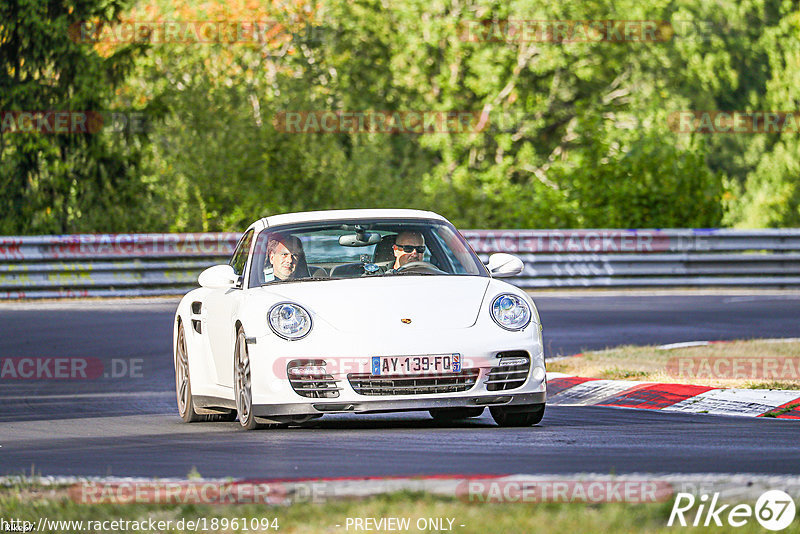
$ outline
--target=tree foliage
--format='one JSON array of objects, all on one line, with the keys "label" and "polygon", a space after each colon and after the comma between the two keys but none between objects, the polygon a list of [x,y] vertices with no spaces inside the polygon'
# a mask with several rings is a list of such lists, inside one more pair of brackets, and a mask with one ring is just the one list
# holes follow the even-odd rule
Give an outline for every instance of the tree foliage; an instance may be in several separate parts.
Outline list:
[{"label": "tree foliage", "polygon": [[[216,0],[175,5],[165,0],[141,0],[125,16],[136,21],[275,21],[273,29],[260,42],[152,43],[130,71],[122,67],[139,45],[98,43],[94,49],[77,49],[61,39],[60,70],[80,62],[94,85],[77,80],[58,98],[31,102],[20,100],[36,93],[8,79],[2,109],[36,105],[140,105],[154,111],[150,137],[113,146],[100,135],[89,139],[23,137],[3,141],[3,177],[19,175],[2,200],[19,211],[6,217],[19,232],[74,228],[148,230],[237,230],[257,216],[287,211],[357,207],[408,207],[437,210],[462,227],[705,227],[723,224],[754,226],[797,225],[800,217],[796,134],[705,135],[671,131],[668,115],[679,110],[795,110],[798,98],[798,3],[778,0],[721,0],[710,5],[683,0],[637,2],[602,0],[544,4],[530,0],[409,0],[401,3],[382,0]],[[469,111],[488,115],[488,127],[476,132],[409,134],[353,133],[287,133],[275,128],[275,119],[281,112],[292,111]],[[662,21],[658,42],[563,42],[505,39],[500,20],[615,20]],[[48,22],[42,32],[53,34],[69,22],[93,17],[111,21],[120,17],[124,5],[103,0],[82,1],[84,11]],[[22,152],[21,145],[88,143],[73,150],[78,159],[59,160],[41,147]],[[466,26],[502,32],[486,40],[464,38]],[[135,217],[106,217],[121,205],[141,206]],[[37,36],[32,12],[22,16],[25,34]],[[47,202],[38,183],[58,184],[56,196]],[[78,93],[107,99],[101,102],[64,99]],[[88,194],[75,185],[77,175],[87,178]],[[33,57],[39,44],[14,49]],[[112,162],[117,162],[116,182],[109,179]],[[43,217],[48,206],[63,215]],[[107,155],[95,160],[89,148]],[[55,224],[60,219],[81,224]]]},{"label": "tree foliage", "polygon": [[[148,189],[141,179],[142,140],[104,133],[49,133],[4,131],[0,136],[0,233],[61,233],[103,229],[120,231],[134,228],[145,218],[137,206],[147,206]],[[28,112],[63,111],[102,113],[109,109],[115,88],[121,85],[132,68],[140,46],[122,46],[108,57],[102,57],[93,48],[79,43],[70,35],[70,28],[81,21],[92,19],[113,23],[129,5],[126,0],[73,1],[69,0],[0,0],[0,110]]]}]

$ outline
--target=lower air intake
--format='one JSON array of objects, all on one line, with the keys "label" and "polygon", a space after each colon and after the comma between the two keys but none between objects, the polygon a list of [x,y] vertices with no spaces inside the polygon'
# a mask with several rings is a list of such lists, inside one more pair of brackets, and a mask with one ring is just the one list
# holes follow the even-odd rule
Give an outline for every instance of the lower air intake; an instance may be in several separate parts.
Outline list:
[{"label": "lower air intake", "polygon": [[380,376],[368,374],[349,374],[348,379],[355,392],[361,395],[371,396],[392,395],[416,395],[438,393],[448,393],[468,391],[476,384],[480,369],[464,369],[460,372],[436,375],[437,376],[417,375],[391,376]]},{"label": "lower air intake", "polygon": [[497,354],[501,358],[500,365],[491,369],[487,376],[485,383],[487,391],[503,391],[521,387],[527,379],[530,369],[530,358],[528,353],[524,351],[510,351]]},{"label": "lower air intake", "polygon": [[325,362],[322,360],[291,360],[287,366],[287,375],[290,383],[294,391],[299,395],[309,398],[335,398],[339,397],[339,391],[343,388],[339,387],[338,380],[331,375],[325,372]]}]

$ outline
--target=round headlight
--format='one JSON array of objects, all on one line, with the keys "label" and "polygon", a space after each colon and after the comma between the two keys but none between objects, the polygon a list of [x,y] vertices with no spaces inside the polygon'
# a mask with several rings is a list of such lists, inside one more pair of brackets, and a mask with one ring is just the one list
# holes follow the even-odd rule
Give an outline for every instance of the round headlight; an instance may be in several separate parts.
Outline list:
[{"label": "round headlight", "polygon": [[272,330],[279,336],[288,340],[294,340],[301,339],[310,332],[312,325],[311,315],[302,307],[293,303],[285,302],[274,305],[270,310],[268,314],[269,324]]},{"label": "round headlight", "polygon": [[492,304],[491,311],[492,317],[497,324],[502,327],[509,330],[520,330],[526,327],[531,319],[531,310],[527,303],[520,297],[510,294],[502,294],[495,298]]}]

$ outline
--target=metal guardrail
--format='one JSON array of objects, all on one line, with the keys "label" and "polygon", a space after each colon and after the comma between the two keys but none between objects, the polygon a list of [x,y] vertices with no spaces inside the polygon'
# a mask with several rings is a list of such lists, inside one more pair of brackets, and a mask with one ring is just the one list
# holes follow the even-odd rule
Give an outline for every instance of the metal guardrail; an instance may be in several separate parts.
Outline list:
[{"label": "metal guardrail", "polygon": [[230,233],[203,233],[199,234],[94,234],[55,236],[0,237],[0,299],[131,296],[182,294],[197,286],[197,276],[205,268],[213,264],[227,262],[235,247],[240,234]]},{"label": "metal guardrail", "polygon": [[[577,287],[739,286],[800,287],[800,229],[757,230],[753,231],[709,229],[666,230],[467,230],[462,233],[485,262],[493,252],[508,252],[519,255],[526,264],[521,276],[510,280],[518,286],[528,288]],[[125,296],[181,294],[197,286],[197,276],[204,267],[227,261],[240,235],[231,233],[205,233],[201,234],[134,234],[0,237],[0,299]]]},{"label": "metal guardrail", "polygon": [[800,287],[800,229],[733,230],[727,229],[678,229],[646,230],[541,230],[495,231],[489,230],[467,231],[463,233],[484,261],[491,252],[503,251],[519,255],[525,264],[525,271],[512,283],[525,288],[575,287],[717,287],[722,286],[759,287]]}]

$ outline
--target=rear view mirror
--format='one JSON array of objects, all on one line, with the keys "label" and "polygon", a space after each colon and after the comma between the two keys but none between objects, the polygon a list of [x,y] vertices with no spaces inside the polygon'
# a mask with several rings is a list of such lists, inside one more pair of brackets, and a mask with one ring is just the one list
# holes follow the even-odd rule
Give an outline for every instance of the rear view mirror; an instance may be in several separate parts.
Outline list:
[{"label": "rear view mirror", "polygon": [[496,278],[515,276],[521,273],[524,269],[524,265],[521,259],[514,255],[505,253],[495,253],[490,256],[487,266],[491,276]]},{"label": "rear view mirror", "polygon": [[379,233],[371,232],[361,232],[354,234],[340,236],[338,241],[341,246],[354,247],[360,247],[374,245],[381,241],[381,236]]},{"label": "rear view mirror", "polygon": [[234,287],[238,284],[238,276],[230,265],[225,264],[210,267],[203,271],[198,278],[198,282],[202,287],[212,289],[226,289]]}]

